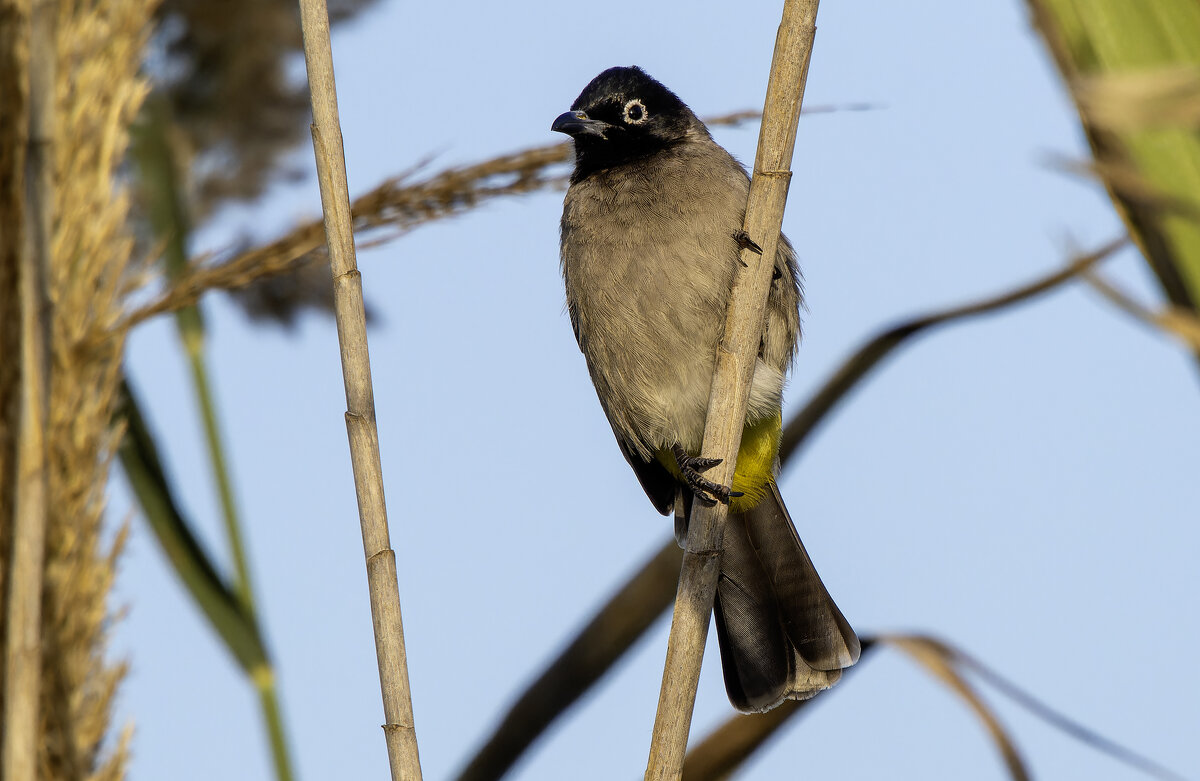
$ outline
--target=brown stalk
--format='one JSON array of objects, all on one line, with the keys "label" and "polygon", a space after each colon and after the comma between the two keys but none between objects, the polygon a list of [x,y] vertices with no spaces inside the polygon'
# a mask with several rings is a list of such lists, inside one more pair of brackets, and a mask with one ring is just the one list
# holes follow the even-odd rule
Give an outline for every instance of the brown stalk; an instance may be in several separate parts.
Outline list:
[{"label": "brown stalk", "polygon": [[[1001,725],[994,711],[970,685],[967,675],[973,675],[1025,710],[1059,731],[1091,748],[1149,776],[1167,781],[1184,781],[1182,776],[1152,760],[1088,728],[1052,708],[961,649],[935,636],[922,634],[862,636],[863,659],[881,646],[890,645],[907,653],[932,675],[961,697],[975,713],[991,737],[1014,781],[1028,779],[1030,775],[1011,736]],[[687,755],[685,781],[716,781],[727,778],[783,725],[810,703],[828,696],[827,690],[811,700],[786,702],[766,714],[735,715],[711,733]]]},{"label": "brown stalk", "polygon": [[[21,8],[26,4],[20,0],[0,0],[0,55],[0,126],[0,356],[7,358],[0,361],[0,569],[0,611],[7,605],[7,563],[9,559],[15,483],[15,467],[19,404],[20,362],[7,356],[19,356],[21,335],[18,271],[24,246],[25,196],[24,188],[25,148],[24,140],[28,130],[27,100],[28,18]],[[0,648],[5,644],[7,625],[0,621]],[[0,664],[0,701],[4,693],[3,668]]]},{"label": "brown stalk", "polygon": [[421,773],[409,686],[394,552],[390,546],[368,348],[361,276],[356,266],[353,230],[333,68],[326,0],[300,0],[301,21],[313,116],[312,133],[334,289],[336,318],[347,403],[346,419],[365,555],[385,720],[384,729],[393,781],[419,781]]},{"label": "brown stalk", "polygon": [[882,635],[877,639],[905,652],[935,677],[962,698],[980,720],[1000,752],[1010,776],[1015,781],[1030,781],[1030,774],[1013,740],[996,715],[962,673],[957,663],[953,649],[935,638],[917,635]]},{"label": "brown stalk", "polygon": [[[104,551],[100,532],[113,435],[114,393],[123,341],[115,329],[129,283],[128,202],[115,177],[126,144],[126,129],[145,92],[139,73],[152,4],[137,0],[42,0],[22,3],[0,0],[0,281],[0,554],[5,617],[0,624],[7,651],[2,682],[4,749],[0,775],[15,779],[114,781],[123,775],[127,737],[108,736],[109,710],[125,666],[107,661],[104,642],[113,618],[106,604],[124,532]],[[16,466],[19,415],[22,464]]]},{"label": "brown stalk", "polygon": [[[788,700],[769,712],[758,714],[736,714],[709,734],[687,754],[684,767],[684,778],[688,781],[719,781],[729,777],[752,755],[792,718],[806,710],[809,704],[826,698],[831,690],[826,690],[807,700]],[[856,675],[865,660],[877,646],[871,637],[862,637],[861,656],[858,665],[844,672],[843,678]]]},{"label": "brown stalk", "polygon": [[[764,324],[766,301],[772,276],[790,178],[790,166],[814,36],[818,0],[785,0],[782,20],[778,30],[743,231],[761,248],[761,255],[744,248],[731,295],[722,341],[718,346],[701,453],[721,460],[709,477],[724,486],[731,483],[744,422],[749,388]],[[713,508],[700,507],[691,522],[674,609],[664,671],[645,778],[649,781],[681,778],[693,708],[719,570],[721,546],[727,506],[718,502]]]},{"label": "brown stalk", "polygon": [[1085,274],[1085,280],[1110,303],[1139,322],[1176,337],[1196,352],[1200,354],[1200,318],[1191,310],[1177,305],[1171,304],[1156,312],[1135,300],[1112,283],[1107,281],[1098,273],[1093,272]]},{"label": "brown stalk", "polygon": [[6,610],[7,628],[5,654],[2,776],[11,781],[34,781],[38,775],[38,754],[42,676],[42,603],[47,513],[46,415],[48,402],[47,319],[49,304],[45,278],[50,262],[53,215],[55,104],[55,3],[51,0],[34,0],[29,8],[28,131],[25,147],[25,230],[19,259],[20,381],[13,525]]}]

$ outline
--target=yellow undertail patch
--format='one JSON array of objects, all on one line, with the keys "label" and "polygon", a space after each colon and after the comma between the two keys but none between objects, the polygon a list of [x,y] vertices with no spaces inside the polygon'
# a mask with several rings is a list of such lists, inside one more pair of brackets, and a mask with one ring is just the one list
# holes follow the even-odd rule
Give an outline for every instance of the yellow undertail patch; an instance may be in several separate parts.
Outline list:
[{"label": "yellow undertail patch", "polygon": [[[732,486],[733,492],[742,492],[744,496],[731,499],[730,512],[742,513],[757,505],[767,494],[774,479],[773,470],[780,443],[782,420],[781,412],[777,412],[774,416],[747,423],[744,428],[736,464]],[[656,455],[658,461],[679,480],[683,479],[671,450],[661,450]]]}]

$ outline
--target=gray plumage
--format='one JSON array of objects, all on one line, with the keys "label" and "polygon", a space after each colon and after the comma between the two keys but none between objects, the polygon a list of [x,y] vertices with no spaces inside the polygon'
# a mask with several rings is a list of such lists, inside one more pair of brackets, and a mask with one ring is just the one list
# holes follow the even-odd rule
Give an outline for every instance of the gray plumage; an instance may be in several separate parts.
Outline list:
[{"label": "gray plumage", "polygon": [[[562,268],[566,284],[568,310],[599,396],[618,439],[644,459],[677,442],[691,453],[700,450],[715,354],[723,324],[738,254],[735,233],[739,231],[749,189],[748,176],[732,155],[714,142],[698,119],[684,142],[649,158],[595,172],[571,185],[565,199],[561,226]],[[768,417],[780,408],[783,380],[797,345],[799,296],[793,250],[786,243],[776,268],[780,276],[772,285],[763,355],[758,360],[748,408],[749,418]]]},{"label": "gray plumage", "polygon": [[[612,68],[594,79],[553,127],[576,140],[576,168],[565,198],[561,229],[561,261],[571,322],[602,406],[624,454],[655,506],[664,514],[676,509],[677,529],[684,531],[692,497],[665,456],[677,444],[694,457],[700,451],[715,357],[739,255],[738,240],[749,190],[748,174],[675,95],[637,68]],[[732,703],[741,710],[765,711],[787,697],[805,697],[831,685],[858,656],[858,640],[822,586],[772,482],[761,503],[741,513],[730,513],[715,611],[727,687]],[[747,421],[771,420],[780,412],[783,384],[798,340],[800,292],[793,248],[783,237],[776,260],[765,331],[751,389]]]}]

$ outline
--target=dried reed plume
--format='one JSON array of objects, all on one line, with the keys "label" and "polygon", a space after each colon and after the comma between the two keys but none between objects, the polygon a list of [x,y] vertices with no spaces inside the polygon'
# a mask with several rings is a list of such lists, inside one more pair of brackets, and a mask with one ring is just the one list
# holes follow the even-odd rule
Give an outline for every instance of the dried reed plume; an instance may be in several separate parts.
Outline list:
[{"label": "dried reed plume", "polygon": [[[560,144],[535,148],[463,168],[450,169],[410,185],[405,175],[387,180],[351,203],[355,234],[386,226],[392,229],[391,239],[425,222],[456,215],[473,208],[488,199],[543,189],[562,180],[550,172],[551,166],[568,161],[570,145]],[[157,300],[133,313],[127,323],[131,326],[150,317],[195,303],[203,293],[213,289],[235,290],[265,278],[294,272],[308,262],[326,261],[324,227],[319,219],[302,224],[280,239],[240,254],[232,259],[216,265],[193,261],[191,269]]]},{"label": "dried reed plume", "polygon": [[[49,325],[50,395],[46,426],[49,499],[42,614],[42,668],[38,778],[55,781],[59,779],[107,781],[124,776],[128,734],[106,744],[112,698],[125,667],[105,659],[106,632],[112,617],[107,602],[124,531],[106,548],[100,537],[109,462],[119,433],[112,426],[124,333],[120,327],[125,299],[137,269],[131,268],[132,240],[126,229],[130,201],[115,183],[128,140],[126,131],[147,91],[139,72],[154,4],[130,0],[61,0],[57,4],[57,126],[54,133],[55,216],[47,281],[51,310]],[[8,333],[13,316],[7,223],[11,210],[21,211],[21,190],[5,179],[0,190],[0,217],[5,234],[0,276],[0,332]],[[10,472],[13,366],[0,371],[0,442],[6,478]],[[4,85],[2,114],[20,103],[20,86]],[[12,480],[0,481],[0,508],[9,518]],[[0,123],[0,149],[9,149],[8,123]],[[3,366],[11,364],[5,335]],[[2,172],[12,173],[6,157]]]},{"label": "dried reed plume", "polygon": [[[282,166],[284,156],[306,138],[310,115],[307,86],[289,75],[289,63],[302,52],[300,23],[295,0],[202,0],[163,0],[158,7],[154,49],[163,52],[165,60],[156,67],[157,89],[166,94],[179,143],[175,151],[189,174],[188,212],[197,225],[210,217],[215,209],[232,201],[257,199],[272,180],[299,173]],[[334,23],[354,16],[377,0],[336,0],[330,3],[330,14]]]},{"label": "dried reed plume", "polygon": [[[566,172],[558,167],[571,160],[572,148],[569,142],[536,147],[464,167],[447,169],[415,182],[413,171],[387,180],[351,203],[356,238],[369,242],[391,240],[427,222],[457,216],[495,198],[530,193],[564,184]],[[193,304],[209,290],[238,291],[271,278],[294,274],[310,264],[327,262],[322,221],[312,219],[280,238],[215,264],[193,259],[189,271],[154,301],[130,314],[127,324],[131,326],[157,315]],[[298,281],[283,286],[259,300],[254,315],[270,315],[286,323],[297,299],[311,298],[308,293],[294,290],[305,283]],[[705,120],[708,125],[734,125],[759,118],[759,112],[743,111]],[[327,289],[327,272],[309,275]]]}]

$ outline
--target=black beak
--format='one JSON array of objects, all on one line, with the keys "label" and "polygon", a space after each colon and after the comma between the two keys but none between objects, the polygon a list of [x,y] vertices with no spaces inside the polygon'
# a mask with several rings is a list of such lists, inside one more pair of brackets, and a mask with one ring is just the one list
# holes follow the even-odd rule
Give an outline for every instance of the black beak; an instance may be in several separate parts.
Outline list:
[{"label": "black beak", "polygon": [[561,132],[574,137],[582,135],[593,135],[602,138],[606,138],[606,131],[612,126],[605,122],[588,118],[587,114],[581,111],[568,111],[558,116],[552,124],[551,130],[555,132]]}]

